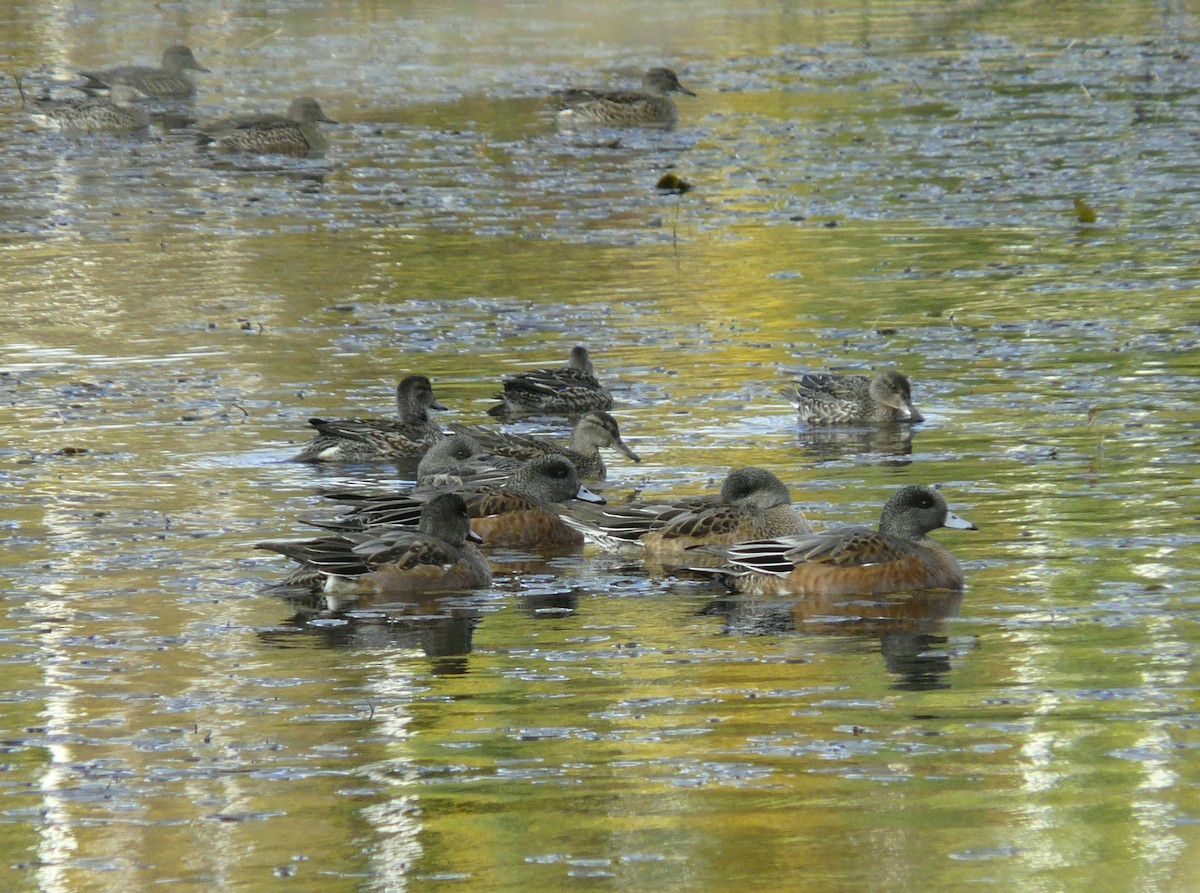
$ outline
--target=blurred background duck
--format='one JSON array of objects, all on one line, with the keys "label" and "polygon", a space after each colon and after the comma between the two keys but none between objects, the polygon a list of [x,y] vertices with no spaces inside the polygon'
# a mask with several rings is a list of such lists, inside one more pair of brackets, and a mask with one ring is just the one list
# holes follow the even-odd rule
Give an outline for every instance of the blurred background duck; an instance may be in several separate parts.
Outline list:
[{"label": "blurred background duck", "polygon": [[199,64],[190,48],[183,45],[167,47],[163,53],[161,67],[126,65],[106,69],[78,71],[87,81],[79,88],[89,92],[109,89],[119,85],[129,86],[145,97],[167,100],[187,99],[193,96],[196,90],[195,84],[186,76],[185,71],[209,72],[209,69]]}]

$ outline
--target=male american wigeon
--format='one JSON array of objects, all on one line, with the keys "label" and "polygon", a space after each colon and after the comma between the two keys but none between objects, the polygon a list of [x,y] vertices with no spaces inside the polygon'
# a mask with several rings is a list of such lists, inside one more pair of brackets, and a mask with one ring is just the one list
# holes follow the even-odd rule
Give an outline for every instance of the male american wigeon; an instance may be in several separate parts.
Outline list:
[{"label": "male american wigeon", "polygon": [[885,370],[872,377],[857,375],[806,374],[792,387],[783,389],[781,393],[796,409],[800,421],[815,424],[872,424],[894,422],[923,423],[924,418],[913,405],[910,380],[903,374],[894,370]]},{"label": "male american wigeon", "polygon": [[944,527],[977,530],[975,525],[950,512],[942,495],[932,487],[913,485],[902,488],[889,499],[883,508],[878,530],[860,527],[845,527],[812,534],[772,538],[723,546],[700,546],[698,550],[723,557],[726,563],[721,571],[732,590],[751,595],[877,595],[935,589],[962,590],[964,583],[961,567],[948,550],[927,536],[930,531]]},{"label": "male american wigeon", "polygon": [[623,440],[616,420],[608,411],[594,410],[584,414],[575,426],[568,446],[564,446],[546,438],[474,426],[451,425],[452,430],[472,436],[484,450],[494,455],[511,457],[523,461],[541,455],[562,455],[571,460],[582,479],[605,480],[607,469],[600,452],[601,448],[614,448],[636,463],[640,458]]},{"label": "male american wigeon", "polygon": [[435,399],[430,379],[422,375],[409,375],[399,382],[396,391],[397,416],[396,420],[380,419],[347,419],[329,420],[313,418],[308,421],[319,433],[294,457],[296,461],[319,462],[362,462],[402,458],[418,458],[443,435],[439,427],[429,419],[428,409],[445,410],[445,406]]},{"label": "male american wigeon", "polygon": [[[691,547],[706,544],[727,544],[753,539],[805,534],[812,531],[808,522],[793,506],[788,488],[775,474],[762,468],[744,467],[730,471],[718,495],[661,501],[647,501],[608,506],[601,512],[562,512],[564,520],[590,540],[610,550],[632,545],[641,547],[646,555],[659,559],[680,560]],[[697,553],[687,555],[688,565],[697,564]]]},{"label": "male american wigeon", "polygon": [[258,543],[257,548],[278,552],[301,564],[286,581],[292,585],[308,584],[315,591],[330,593],[363,588],[387,597],[397,597],[437,591],[451,591],[484,588],[491,586],[492,576],[485,559],[469,539],[479,540],[472,532],[465,502],[457,494],[442,494],[422,506],[417,528],[379,528],[363,532],[348,532],[302,541]]},{"label": "male american wigeon", "polygon": [[495,396],[502,402],[486,410],[489,415],[501,417],[536,414],[555,415],[576,415],[592,410],[610,410],[613,405],[612,395],[597,379],[588,350],[582,346],[574,346],[570,352],[568,364],[562,367],[526,371],[505,377],[502,382],[503,392]]}]

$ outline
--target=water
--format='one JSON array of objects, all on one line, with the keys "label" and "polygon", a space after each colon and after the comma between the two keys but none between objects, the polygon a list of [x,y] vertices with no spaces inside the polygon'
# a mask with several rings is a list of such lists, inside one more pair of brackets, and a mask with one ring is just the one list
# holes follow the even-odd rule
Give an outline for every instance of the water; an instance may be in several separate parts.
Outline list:
[{"label": "water", "polygon": [[[273,109],[310,92],[336,120],[327,157],[247,170],[197,155],[188,131],[156,129],[144,139],[76,141],[31,129],[11,80],[0,91],[1,486],[5,495],[0,658],[9,673],[0,723],[0,875],[5,889],[501,890],[528,889],[824,890],[857,888],[1177,891],[1200,887],[1197,875],[1197,420],[1198,18],[1189,3],[986,5],[828,3],[803,9],[635,2],[597,6],[313,3],[267,6],[16,4],[0,23],[0,58],[30,96],[68,81],[71,69],[153,58],[181,39],[208,65],[193,112],[201,117]],[[938,532],[967,568],[968,591],[881,603],[733,601],[711,582],[665,577],[629,558],[582,549],[541,555],[496,551],[494,590],[407,606],[366,604],[349,616],[307,616],[263,591],[287,564],[252,543],[306,532],[298,517],[324,510],[319,486],[395,478],[388,468],[313,469],[289,463],[312,416],[384,413],[398,377],[425,372],[453,420],[479,423],[502,372],[559,362],[575,342],[589,344],[640,466],[614,455],[605,493],[712,491],[731,465],[760,464],[780,474],[816,525],[870,521],[898,485],[934,481],[980,532]],[[909,437],[803,430],[777,391],[793,371],[904,368],[927,421]],[[682,127],[670,133],[559,137],[541,98],[551,85],[626,80],[665,62],[700,96],[680,99]],[[682,198],[653,189],[667,171],[694,184]],[[1075,196],[1097,209],[1094,225],[1077,221]]]}]

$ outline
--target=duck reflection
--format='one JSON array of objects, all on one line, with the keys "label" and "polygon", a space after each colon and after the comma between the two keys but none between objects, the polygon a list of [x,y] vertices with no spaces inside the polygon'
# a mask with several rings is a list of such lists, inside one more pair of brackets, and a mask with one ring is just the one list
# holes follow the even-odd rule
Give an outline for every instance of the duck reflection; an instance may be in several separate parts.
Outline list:
[{"label": "duck reflection", "polygon": [[[263,642],[284,646],[294,643],[296,632],[304,633],[324,647],[339,648],[366,648],[395,647],[420,650],[431,659],[468,655],[472,650],[474,631],[484,616],[483,597],[463,595],[431,595],[403,601],[387,600],[364,594],[356,598],[352,608],[326,605],[323,596],[276,587],[273,594],[284,598],[296,607],[296,613],[281,624],[284,629],[261,632],[260,638]],[[435,672],[464,672],[466,663],[455,664],[442,662],[435,668]]]},{"label": "duck reflection", "polygon": [[731,635],[753,636],[794,634],[878,638],[886,669],[897,677],[891,687],[900,690],[929,690],[950,687],[944,678],[951,668],[946,636],[939,631],[944,620],[957,614],[963,597],[962,591],[929,591],[907,595],[875,597],[854,596],[832,597],[805,596],[783,599],[724,597],[713,600],[703,609],[703,613],[722,615],[725,619],[724,632]]},{"label": "duck reflection", "polygon": [[798,442],[802,450],[818,460],[841,459],[853,455],[860,455],[886,466],[902,466],[910,464],[914,431],[911,425],[904,424],[883,424],[871,426],[838,428],[825,428],[817,426],[800,426],[797,431]]}]

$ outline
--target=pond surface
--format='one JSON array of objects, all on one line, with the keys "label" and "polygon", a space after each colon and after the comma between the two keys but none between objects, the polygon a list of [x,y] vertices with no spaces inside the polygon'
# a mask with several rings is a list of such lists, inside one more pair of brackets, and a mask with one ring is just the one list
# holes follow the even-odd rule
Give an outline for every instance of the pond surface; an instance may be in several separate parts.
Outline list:
[{"label": "pond surface", "polygon": [[[325,158],[232,164],[198,154],[189,129],[80,141],[34,129],[11,77],[0,87],[0,486],[3,492],[0,736],[0,888],[12,890],[858,890],[1200,890],[1200,491],[1196,431],[1200,416],[1200,12],[1190,2],[734,4],[630,1],[605,4],[261,3],[74,4],[18,0],[0,14],[0,66],[30,95],[67,92],[73,69],[157,59],[164,45],[185,41],[208,68],[190,113],[202,118],[278,108],[311,93],[334,119]],[[762,465],[780,474],[815,525],[873,522],[889,492],[909,482],[935,483],[979,531],[936,534],[965,564],[968,591],[877,603],[730,600],[713,581],[674,578],[589,547],[544,554],[494,551],[495,589],[408,606],[366,605],[351,615],[306,614],[265,591],[287,564],[252,544],[308,532],[298,518],[322,511],[321,486],[395,481],[394,467],[316,469],[289,463],[313,415],[384,414],[403,374],[429,374],[451,421],[481,423],[501,373],[560,363],[573,343],[588,344],[640,466],[613,455],[605,494],[711,492],[732,465]],[[867,371],[885,365],[909,372],[925,422],[909,435],[801,428],[778,391],[799,370]],[[568,83],[627,84],[652,64],[670,64],[698,97],[680,97],[681,127],[670,133],[555,134],[544,94]],[[695,187],[680,197],[653,188],[670,171]],[[552,419],[517,426],[566,436]],[[1095,223],[1080,222],[1076,197],[1096,211]]]}]

